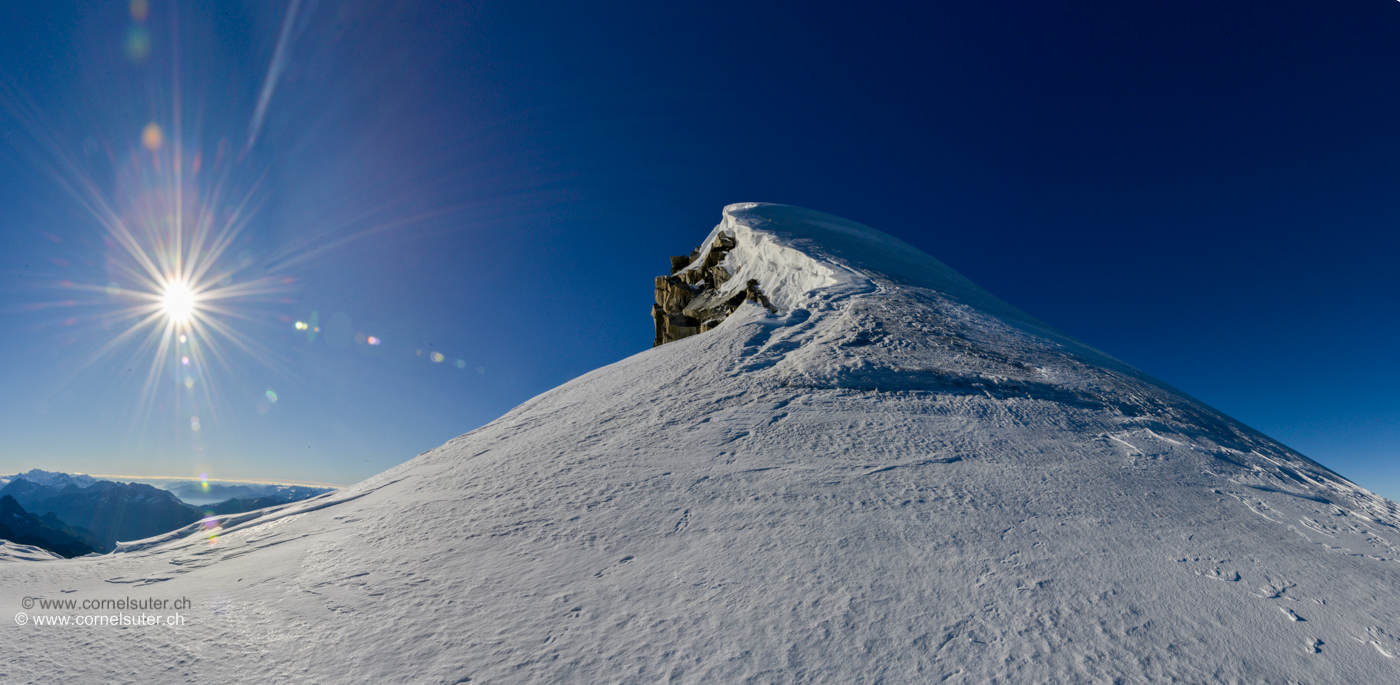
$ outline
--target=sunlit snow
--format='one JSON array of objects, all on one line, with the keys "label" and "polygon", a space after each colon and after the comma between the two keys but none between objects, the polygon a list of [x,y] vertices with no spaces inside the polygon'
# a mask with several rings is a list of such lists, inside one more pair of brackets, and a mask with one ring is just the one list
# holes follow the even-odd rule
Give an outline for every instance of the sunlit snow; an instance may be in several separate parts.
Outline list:
[{"label": "sunlit snow", "polygon": [[[751,682],[1396,682],[1400,676],[1400,515],[1397,506],[1189,397],[1021,313],[930,257],[883,233],[827,215],[776,204],[728,206],[718,227],[737,241],[726,262],[732,288],[756,278],[780,313],[748,303],[712,331],[642,352],[534,398],[498,420],[356,486],[291,505],[221,519],[214,545],[206,525],[124,546],[112,555],[63,561],[27,551],[0,565],[5,649],[0,681],[9,682]],[[18,626],[7,617],[64,614],[20,606],[33,598],[190,598],[184,626]],[[644,318],[649,283],[641,282],[634,297]]]}]

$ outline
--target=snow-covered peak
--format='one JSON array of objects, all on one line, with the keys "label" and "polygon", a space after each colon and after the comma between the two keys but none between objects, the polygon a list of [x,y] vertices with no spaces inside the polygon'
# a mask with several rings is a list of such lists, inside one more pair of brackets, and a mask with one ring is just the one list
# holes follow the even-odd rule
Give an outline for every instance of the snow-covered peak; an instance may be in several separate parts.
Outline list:
[{"label": "snow-covered peak", "polygon": [[3,478],[6,482],[18,479],[23,479],[32,483],[60,490],[66,487],[86,488],[97,482],[93,477],[83,474],[70,474],[59,472],[51,472],[38,469],[32,469],[27,472]]},{"label": "snow-covered peak", "polygon": [[873,289],[876,279],[934,289],[962,302],[994,313],[1030,318],[995,297],[954,270],[903,241],[863,224],[809,209],[770,203],[737,203],[724,208],[721,222],[706,240],[707,247],[721,231],[737,239],[730,257],[740,270],[740,280],[757,279],[770,299],[784,309],[794,309],[806,301],[816,289],[850,289],[857,292]]},{"label": "snow-covered peak", "polygon": [[[734,276],[719,288],[723,295],[739,292],[749,280],[756,280],[771,302],[784,311],[818,308],[856,296],[908,289],[925,289],[1059,346],[1088,362],[1175,392],[1169,385],[1069,336],[1004,301],[931,256],[897,238],[866,225],[819,211],[781,204],[748,202],[728,205],[723,209],[721,222],[713,228],[698,252],[704,256],[722,234],[732,238],[735,243],[722,265]],[[699,259],[682,271],[700,268],[703,260]]]},{"label": "snow-covered peak", "polygon": [[730,254],[731,273],[743,272],[730,283],[731,290],[749,279],[757,279],[770,299],[784,309],[798,308],[819,289],[836,289],[848,293],[873,291],[879,283],[929,288],[962,303],[999,316],[1043,326],[1039,321],[995,296],[940,261],[897,238],[866,225],[815,210],[781,204],[747,202],[725,206],[721,220],[705,240],[700,252],[706,252],[721,233],[730,236],[737,242]]}]

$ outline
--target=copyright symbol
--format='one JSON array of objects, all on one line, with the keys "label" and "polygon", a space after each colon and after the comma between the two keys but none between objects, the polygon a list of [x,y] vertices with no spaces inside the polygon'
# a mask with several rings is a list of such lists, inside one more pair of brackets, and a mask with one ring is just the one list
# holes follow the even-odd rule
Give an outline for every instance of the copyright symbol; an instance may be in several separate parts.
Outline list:
[{"label": "copyright symbol", "polygon": [[34,604],[34,598],[30,597],[24,597],[22,600],[22,604],[23,608],[27,610],[33,608]]},{"label": "copyright symbol", "polygon": [[15,621],[17,625],[24,625],[27,623],[28,619],[27,615],[24,613],[18,613],[15,617]]}]

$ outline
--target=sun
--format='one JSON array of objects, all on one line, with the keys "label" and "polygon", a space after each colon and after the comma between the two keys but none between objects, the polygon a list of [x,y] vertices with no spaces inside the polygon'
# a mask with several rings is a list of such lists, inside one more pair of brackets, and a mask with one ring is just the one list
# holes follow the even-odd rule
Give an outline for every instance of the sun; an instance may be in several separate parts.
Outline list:
[{"label": "sun", "polygon": [[195,312],[197,299],[195,294],[186,282],[179,280],[172,280],[165,283],[164,288],[160,301],[161,310],[169,319],[173,323],[179,326],[188,325],[193,317]]}]

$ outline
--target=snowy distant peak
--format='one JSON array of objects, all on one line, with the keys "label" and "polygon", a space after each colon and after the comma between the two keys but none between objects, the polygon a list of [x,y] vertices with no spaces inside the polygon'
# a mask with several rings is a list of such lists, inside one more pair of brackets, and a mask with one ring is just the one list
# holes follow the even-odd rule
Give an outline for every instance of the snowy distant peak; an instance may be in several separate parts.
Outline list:
[{"label": "snowy distant peak", "polygon": [[31,469],[30,471],[1,479],[7,482],[19,479],[23,479],[32,483],[60,490],[70,486],[78,488],[85,488],[98,482],[90,476],[83,474],[70,474],[58,472],[50,472],[38,469]]}]

